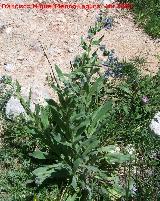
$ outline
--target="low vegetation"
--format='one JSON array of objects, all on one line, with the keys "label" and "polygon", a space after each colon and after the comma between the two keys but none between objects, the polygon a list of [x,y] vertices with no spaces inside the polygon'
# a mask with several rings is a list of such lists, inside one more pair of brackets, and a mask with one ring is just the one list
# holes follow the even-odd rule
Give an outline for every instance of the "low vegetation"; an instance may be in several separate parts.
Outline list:
[{"label": "low vegetation", "polygon": [[119,0],[119,2],[128,3],[132,3],[134,4],[133,11],[135,14],[135,19],[138,24],[143,27],[146,32],[147,33],[154,38],[160,38],[160,1],[158,0],[123,0]]}]

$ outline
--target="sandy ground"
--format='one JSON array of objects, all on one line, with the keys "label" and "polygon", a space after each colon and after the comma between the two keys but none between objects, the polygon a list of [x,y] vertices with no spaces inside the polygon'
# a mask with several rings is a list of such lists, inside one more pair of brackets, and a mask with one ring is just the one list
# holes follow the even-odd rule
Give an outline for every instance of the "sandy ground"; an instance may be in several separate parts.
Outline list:
[{"label": "sandy ground", "polygon": [[[12,9],[0,9],[0,76],[5,75],[11,75],[13,79],[17,79],[22,86],[22,92],[26,97],[31,86],[33,94],[33,102],[41,101],[42,97],[46,98],[53,95],[51,89],[46,84],[46,74],[50,74],[50,68],[41,48],[39,41],[42,43],[48,56],[50,61],[53,65],[58,64],[63,71],[67,72],[69,71],[70,61],[72,61],[76,55],[82,52],[80,45],[80,35],[85,37],[90,26],[94,23],[98,10],[69,10],[65,9],[61,10],[60,9],[50,10],[24,9],[20,10]],[[127,60],[134,58],[137,56],[144,57],[148,60],[145,68],[152,72],[156,72],[158,68],[158,59],[154,56],[160,53],[160,45],[159,41],[155,41],[153,40],[134,24],[132,15],[128,12],[121,10],[110,9],[109,14],[113,16],[115,22],[113,28],[108,31],[103,30],[99,35],[105,35],[103,43],[110,49],[115,49],[115,51],[120,60],[124,58]],[[7,1],[7,3],[11,2],[28,3],[37,2],[35,1],[29,1],[18,0],[14,1]],[[65,0],[59,1],[61,0],[53,2],[65,2]],[[84,1],[87,3],[96,1]],[[6,64],[10,69],[6,69]],[[77,1],[80,3],[83,1]]]}]

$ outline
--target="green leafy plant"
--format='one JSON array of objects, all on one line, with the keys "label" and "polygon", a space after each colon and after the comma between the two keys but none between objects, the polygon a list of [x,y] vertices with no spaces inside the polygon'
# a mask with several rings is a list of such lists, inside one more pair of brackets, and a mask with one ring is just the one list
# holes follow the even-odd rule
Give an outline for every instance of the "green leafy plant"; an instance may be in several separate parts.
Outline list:
[{"label": "green leafy plant", "polygon": [[[74,195],[74,193],[83,200],[89,200],[93,199],[98,195],[100,200],[103,197],[109,197],[113,187],[115,192],[117,192],[115,196],[121,196],[123,192],[121,188],[121,194],[112,186],[115,182],[113,177],[117,174],[112,170],[113,174],[111,178],[111,172],[101,166],[102,161],[105,166],[115,164],[122,164],[132,159],[130,156],[122,153],[114,152],[116,146],[112,145],[106,145],[103,142],[103,126],[111,114],[113,102],[109,98],[104,99],[101,93],[104,89],[106,81],[103,75],[100,75],[100,62],[97,53],[98,49],[92,53],[92,46],[100,46],[103,36],[96,40],[93,37],[100,31],[103,26],[103,22],[96,22],[95,27],[90,28],[88,33],[90,37],[86,42],[82,37],[81,44],[84,51],[81,57],[76,58],[72,67],[73,71],[69,74],[63,74],[59,67],[55,66],[57,74],[56,82],[52,86],[58,95],[59,101],[58,103],[53,100],[47,100],[47,107],[36,105],[35,111],[33,114],[30,109],[30,102],[23,99],[20,94],[20,87],[18,83],[16,83],[16,94],[26,111],[27,117],[23,124],[23,127],[27,126],[26,132],[39,140],[38,146],[40,150],[35,151],[29,155],[38,160],[43,161],[44,165],[42,165],[33,171],[36,178],[36,182],[39,186],[48,179],[58,179],[66,184],[70,185]],[[112,149],[113,153],[109,153]]]},{"label": "green leafy plant", "polygon": [[[102,43],[103,36],[95,40],[96,35],[102,28],[109,29],[112,21],[110,18],[106,19],[101,12],[94,27],[90,27],[87,39],[81,38],[81,45],[84,52],[71,63],[71,72],[68,74],[63,73],[59,67],[55,64],[56,75],[53,76],[53,80],[50,84],[59,97],[57,101],[51,99],[47,100],[47,106],[36,105],[33,113],[30,108],[32,92],[30,90],[29,99],[25,100],[21,95],[21,87],[18,82],[10,83],[13,88],[13,95],[18,97],[26,112],[24,116],[20,116],[10,121],[6,121],[6,128],[4,132],[4,138],[5,146],[12,147],[10,151],[7,155],[3,154],[3,168],[7,167],[8,162],[7,157],[11,161],[18,158],[18,163],[15,160],[15,164],[27,164],[20,168],[15,166],[16,171],[8,171],[2,183],[10,188],[6,190],[12,195],[10,200],[54,200],[61,201],[82,200],[86,201],[91,200],[96,201],[105,200],[140,200],[144,199],[150,201],[153,197],[155,201],[159,197],[158,188],[159,165],[157,157],[159,142],[159,138],[152,133],[149,129],[149,123],[155,112],[159,110],[159,101],[160,97],[159,88],[160,74],[153,76],[142,76],[142,74],[134,63],[120,63],[114,55],[114,51],[108,51]],[[105,63],[99,60],[99,49],[106,59]],[[32,187],[30,188],[22,184],[26,180]],[[20,191],[12,185],[14,180]],[[149,176],[148,172],[153,175],[152,180]],[[33,179],[28,181],[32,173]],[[15,151],[13,155],[13,146]],[[14,164],[9,166],[13,168]],[[139,61],[139,65],[143,63]]]}]

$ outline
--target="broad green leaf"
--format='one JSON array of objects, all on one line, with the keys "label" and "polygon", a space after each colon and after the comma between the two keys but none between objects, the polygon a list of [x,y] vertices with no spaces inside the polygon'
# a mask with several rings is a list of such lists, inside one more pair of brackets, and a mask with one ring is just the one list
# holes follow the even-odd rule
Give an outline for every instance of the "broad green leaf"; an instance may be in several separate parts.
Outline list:
[{"label": "broad green leaf", "polygon": [[90,152],[95,150],[99,144],[100,141],[97,139],[98,138],[93,136],[87,140],[82,144],[85,149],[85,150],[82,155],[84,157],[90,153]]},{"label": "broad green leaf", "polygon": [[125,155],[121,153],[108,153],[106,157],[104,157],[107,162],[111,164],[118,163],[120,164],[128,161],[132,158],[131,157],[128,153],[128,155]]},{"label": "broad green leaf", "polygon": [[58,110],[53,106],[51,106],[52,113],[53,117],[52,116],[53,119],[59,127],[60,128],[65,132],[66,131],[66,127],[64,121],[62,119],[62,115],[60,110],[56,111]]},{"label": "broad green leaf", "polygon": [[66,201],[76,201],[77,194],[75,194],[72,196],[70,195],[67,199]]},{"label": "broad green leaf", "polygon": [[74,189],[75,191],[77,187],[77,178],[74,176],[73,175],[71,185]]},{"label": "broad green leaf", "polygon": [[47,102],[49,106],[54,106],[58,111],[60,109],[59,104],[55,101],[52,99],[46,99],[46,103]]},{"label": "broad green leaf", "polygon": [[40,119],[41,117],[41,122],[45,130],[49,125],[48,112],[48,110],[44,108],[42,108],[40,114],[41,112]]},{"label": "broad green leaf", "polygon": [[87,131],[87,127],[90,125],[90,121],[89,118],[81,122],[79,126],[78,125],[75,131],[75,132],[77,136],[80,135],[85,131]]},{"label": "broad green leaf", "polygon": [[36,177],[38,181],[39,184],[42,184],[44,180],[45,180],[53,175],[54,172],[56,174],[54,175],[55,177],[57,173],[58,176],[58,171],[63,170],[61,169],[65,169],[67,168],[63,163],[59,163],[57,164],[52,165],[48,165],[41,167],[40,167],[34,170],[33,173]]},{"label": "broad green leaf", "polygon": [[83,160],[82,158],[80,158],[76,159],[73,163],[73,171],[76,172],[76,171],[79,167],[81,164],[82,166]]},{"label": "broad green leaf", "polygon": [[103,86],[103,78],[101,77],[99,77],[94,83],[90,89],[89,97],[90,96],[91,96],[95,94],[96,92],[97,94],[97,90],[99,92]]},{"label": "broad green leaf", "polygon": [[86,169],[88,169],[89,172],[100,173],[101,171],[98,167],[89,165],[83,165],[83,164],[80,166]]},{"label": "broad green leaf", "polygon": [[57,73],[59,78],[63,77],[63,74],[61,70],[58,66],[59,65],[55,65],[55,69]]},{"label": "broad green leaf", "polygon": [[37,176],[47,175],[48,174],[55,171],[55,168],[59,166],[56,164],[54,165],[48,165],[41,167],[38,168],[33,171],[33,174]]},{"label": "broad green leaf", "polygon": [[97,128],[96,126],[99,122],[103,120],[108,116],[109,116],[109,112],[111,111],[112,107],[112,101],[107,101],[104,105],[100,106],[93,114],[92,117],[92,121],[91,123],[88,131],[91,136],[94,132],[95,132]]},{"label": "broad green leaf", "polygon": [[104,147],[98,148],[97,152],[98,151],[99,153],[103,152],[108,153],[116,150],[117,147],[114,145],[109,145]]},{"label": "broad green leaf", "polygon": [[46,159],[47,153],[46,152],[42,152],[38,150],[39,151],[35,151],[31,154],[29,155],[37,159]]}]

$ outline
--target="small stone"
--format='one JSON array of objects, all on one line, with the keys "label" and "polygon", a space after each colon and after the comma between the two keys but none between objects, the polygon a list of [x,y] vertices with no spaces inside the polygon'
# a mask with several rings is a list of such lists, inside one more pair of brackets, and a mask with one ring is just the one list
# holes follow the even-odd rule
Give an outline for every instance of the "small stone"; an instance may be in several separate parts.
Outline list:
[{"label": "small stone", "polygon": [[8,72],[10,72],[14,70],[14,65],[11,63],[5,63],[4,66],[4,70]]},{"label": "small stone", "polygon": [[5,30],[7,34],[10,34],[12,31],[12,27],[7,27],[9,28],[5,28],[7,29]]},{"label": "small stone", "polygon": [[24,3],[24,0],[15,0],[16,5],[17,4],[21,4]]},{"label": "small stone", "polygon": [[7,118],[11,119],[16,117],[20,115],[20,114],[24,114],[25,115],[26,113],[24,107],[21,105],[20,100],[12,96],[9,100],[6,105],[5,111]]},{"label": "small stone", "polygon": [[38,52],[39,50],[39,53],[41,49],[38,43],[32,42],[29,47],[29,49],[33,51],[37,51]]},{"label": "small stone", "polygon": [[61,49],[54,47],[51,46],[48,50],[49,54],[50,54],[54,56],[56,56],[61,53]]},{"label": "small stone", "polygon": [[68,48],[68,52],[71,53],[75,52],[74,51],[74,49],[72,48]]},{"label": "small stone", "polygon": [[0,33],[4,33],[3,32],[5,29],[5,25],[1,20],[0,23]]},{"label": "small stone", "polygon": [[101,3],[104,4],[111,4],[115,2],[115,0],[101,0]]},{"label": "small stone", "polygon": [[160,136],[160,112],[157,112],[151,122],[150,126],[149,126],[152,131],[157,135]]},{"label": "small stone", "polygon": [[62,22],[66,22],[66,18],[65,18],[64,14],[59,14],[56,19],[58,21]]}]

